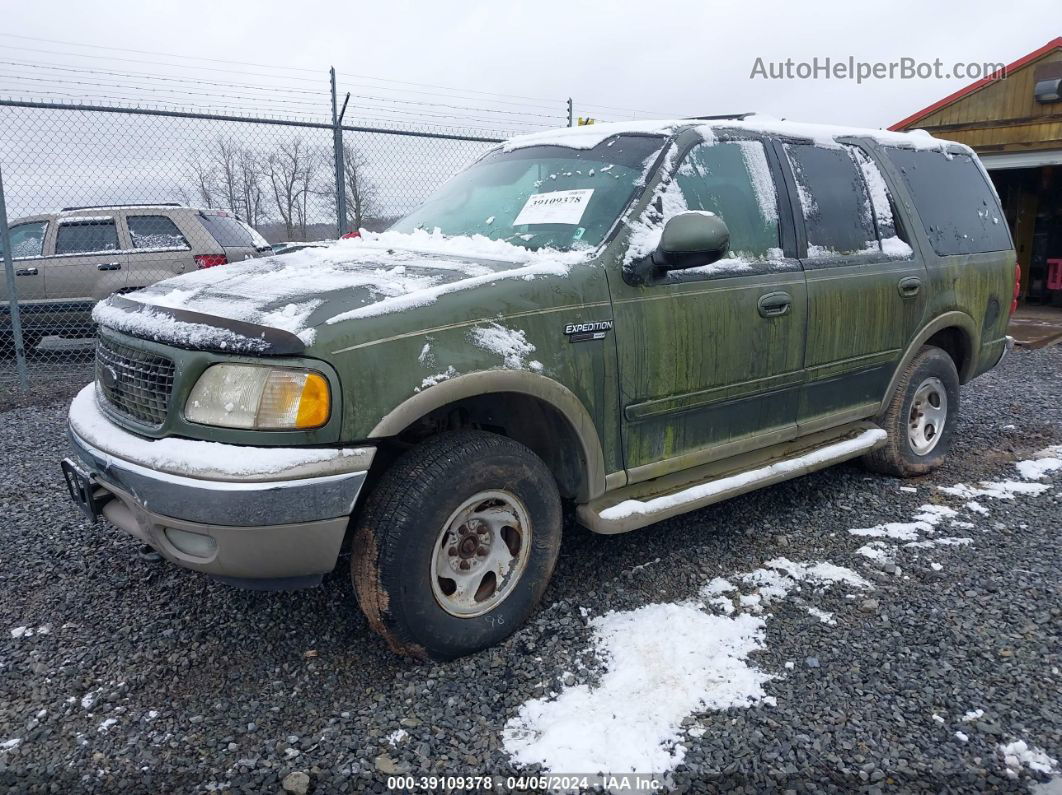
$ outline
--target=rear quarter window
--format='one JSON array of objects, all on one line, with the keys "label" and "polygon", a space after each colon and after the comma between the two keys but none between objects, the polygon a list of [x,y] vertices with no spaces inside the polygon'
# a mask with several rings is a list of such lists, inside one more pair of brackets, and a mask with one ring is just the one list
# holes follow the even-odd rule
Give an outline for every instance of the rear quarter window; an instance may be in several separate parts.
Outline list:
[{"label": "rear quarter window", "polygon": [[246,247],[258,249],[267,248],[268,244],[263,237],[252,228],[234,216],[203,212],[199,217],[204,226],[219,245],[223,247]]},{"label": "rear quarter window", "polygon": [[997,198],[984,173],[971,156],[964,154],[951,154],[933,150],[915,150],[886,147],[886,156],[901,173],[910,191],[915,207],[934,251],[941,256],[966,254],[1006,250],[1012,247],[1009,231]]}]

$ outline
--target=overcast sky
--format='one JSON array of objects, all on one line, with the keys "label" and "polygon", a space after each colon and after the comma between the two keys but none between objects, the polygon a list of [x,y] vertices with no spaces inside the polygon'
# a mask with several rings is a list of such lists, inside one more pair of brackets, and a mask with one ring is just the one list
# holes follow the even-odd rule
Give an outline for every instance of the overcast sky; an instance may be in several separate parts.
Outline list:
[{"label": "overcast sky", "polygon": [[[850,2],[778,2],[757,0],[666,2],[515,0],[473,3],[390,0],[379,2],[225,0],[154,3],[133,0],[87,3],[58,1],[47,5],[5,3],[4,32],[71,42],[323,70],[333,64],[343,73],[553,100],[574,96],[577,111],[590,104],[604,117],[603,105],[687,116],[753,110],[793,119],[885,126],[964,85],[966,80],[855,81],[821,80],[766,81],[749,79],[756,57],[773,60],[827,57],[889,62],[905,56],[921,60],[1010,62],[1057,35],[1058,0],[1023,0],[934,4],[923,1],[861,4]],[[0,38],[0,50],[12,59],[60,62],[56,52],[72,47]],[[125,53],[123,57],[149,63],[113,62],[113,66],[164,73],[173,59]],[[106,51],[98,50],[94,60],[62,60],[107,69]],[[347,115],[353,122],[360,114],[356,102]]]}]

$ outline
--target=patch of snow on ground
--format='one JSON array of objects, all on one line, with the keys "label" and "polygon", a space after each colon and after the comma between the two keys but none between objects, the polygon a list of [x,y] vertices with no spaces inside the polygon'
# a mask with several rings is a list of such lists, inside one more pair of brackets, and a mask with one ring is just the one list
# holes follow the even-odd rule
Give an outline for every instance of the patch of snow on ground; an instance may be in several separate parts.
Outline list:
[{"label": "patch of snow on ground", "polygon": [[12,750],[20,745],[22,741],[21,738],[12,738],[7,740],[0,743],[0,751],[5,751]]},{"label": "patch of snow on ground", "polygon": [[[503,729],[504,748],[518,765],[542,764],[550,772],[585,771],[614,773],[663,772],[683,762],[685,748],[678,744],[685,732],[681,721],[695,711],[777,703],[762,688],[773,676],[751,666],[748,655],[764,647],[766,618],[749,614],[805,585],[821,588],[839,584],[859,588],[873,587],[854,571],[826,562],[803,563],[779,558],[766,562],[762,568],[728,579],[717,576],[700,590],[702,600],[671,604],[651,604],[631,611],[611,612],[590,621],[595,649],[606,670],[597,686],[581,684],[565,687],[557,697],[527,700]],[[715,599],[726,603],[723,616],[704,612],[705,602],[715,607]],[[738,611],[726,594],[737,595],[750,612]],[[735,581],[757,590],[742,596]],[[833,619],[832,615],[817,610],[813,615]]]},{"label": "patch of snow on ground", "polygon": [[1042,450],[1035,454],[1033,459],[1020,461],[1015,464],[1021,477],[1027,480],[1038,480],[1044,478],[1048,473],[1062,469],[1062,445],[1057,445]]},{"label": "patch of snow on ground", "polygon": [[408,738],[408,732],[404,729],[401,728],[389,734],[386,741],[393,747],[394,747]]},{"label": "patch of snow on ground", "polygon": [[956,517],[956,511],[946,506],[927,504],[922,506],[911,522],[890,522],[868,528],[848,529],[850,534],[861,537],[887,538],[899,541],[917,541],[920,532],[932,532],[938,524],[946,518]]},{"label": "patch of snow on ground", "polygon": [[941,492],[964,499],[970,500],[980,497],[987,497],[995,499],[1013,499],[1017,496],[1032,496],[1039,495],[1051,487],[1041,483],[1031,483],[1007,480],[996,482],[982,481],[978,487],[972,487],[961,483],[948,487],[937,487]]},{"label": "patch of snow on ground", "polygon": [[997,750],[1002,754],[1007,770],[1007,774],[1012,778],[1017,778],[1022,768],[1026,768],[1049,775],[1054,775],[1060,772],[1057,760],[1049,756],[1042,749],[1028,745],[1024,740],[1015,740],[1009,743],[997,745]]},{"label": "patch of snow on ground", "polygon": [[988,515],[990,511],[974,499],[964,504],[964,508],[975,513],[982,515]]},{"label": "patch of snow on ground", "polygon": [[895,548],[882,541],[874,541],[857,549],[857,553],[875,562],[884,564],[894,562],[895,556]]},{"label": "patch of snow on ground", "polygon": [[109,729],[118,723],[118,720],[115,718],[107,718],[100,723],[97,729],[98,733],[107,733]]},{"label": "patch of snow on ground", "polygon": [[705,614],[696,604],[652,604],[631,611],[612,612],[592,620],[595,647],[608,669],[596,687],[583,684],[567,687],[554,701],[543,698],[526,701],[502,731],[504,746],[517,765],[541,764],[551,771],[600,771],[613,773],[660,772],[676,767],[684,758],[682,719],[698,709],[720,709],[748,706],[764,699],[763,684],[772,677],[748,665],[748,654],[762,648],[764,619],[751,616],[722,617]]},{"label": "patch of snow on ground", "polygon": [[984,710],[980,709],[968,711],[962,716],[962,722],[971,722],[980,719],[984,714]]},{"label": "patch of snow on ground", "polygon": [[[525,369],[524,359],[535,351],[535,347],[527,341],[524,331],[506,328],[497,323],[493,323],[488,326],[475,328],[469,333],[474,344],[502,357],[504,366],[509,369]],[[526,367],[539,372],[542,368],[541,363],[532,360]]]},{"label": "patch of snow on ground", "polygon": [[823,623],[832,626],[836,626],[837,622],[834,617],[833,613],[809,606],[804,608],[810,615],[816,618]]},{"label": "patch of snow on ground", "polygon": [[972,543],[973,539],[966,537],[944,537],[939,538],[910,542],[903,545],[906,548],[930,548],[936,546],[955,546],[966,545]]}]

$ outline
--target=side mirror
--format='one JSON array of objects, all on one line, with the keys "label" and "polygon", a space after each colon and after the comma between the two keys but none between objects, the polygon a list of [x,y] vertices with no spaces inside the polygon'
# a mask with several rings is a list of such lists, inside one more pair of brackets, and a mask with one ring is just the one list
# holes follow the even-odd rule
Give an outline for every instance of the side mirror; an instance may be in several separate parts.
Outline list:
[{"label": "side mirror", "polygon": [[688,268],[711,264],[720,259],[729,248],[729,231],[724,221],[717,215],[706,212],[685,212],[672,217],[665,223],[660,243],[651,256],[654,267],[665,271]]}]

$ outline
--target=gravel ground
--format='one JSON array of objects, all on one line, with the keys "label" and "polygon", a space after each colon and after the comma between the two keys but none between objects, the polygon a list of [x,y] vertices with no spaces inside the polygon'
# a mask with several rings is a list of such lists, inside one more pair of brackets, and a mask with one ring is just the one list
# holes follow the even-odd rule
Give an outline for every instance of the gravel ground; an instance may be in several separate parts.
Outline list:
[{"label": "gravel ground", "polygon": [[[764,685],[769,701],[746,708],[693,712],[684,722],[685,759],[666,778],[667,790],[1020,791],[1045,784],[1046,776],[1024,767],[1010,774],[997,745],[1019,739],[1062,759],[1062,600],[1059,587],[1062,471],[1046,476],[1050,491],[1012,501],[981,499],[991,514],[962,516],[977,526],[947,534],[973,536],[970,545],[899,551],[899,571],[855,553],[866,542],[846,530],[911,519],[923,503],[948,500],[935,487],[1016,478],[1012,462],[1062,440],[1062,348],[1010,355],[1002,367],[963,389],[963,412],[955,448],[945,467],[927,478],[905,483],[846,464],[621,537],[597,537],[569,523],[558,569],[537,616],[501,647],[449,664],[417,664],[391,655],[359,614],[344,566],[313,591],[286,594],[237,591],[168,565],[141,562],[132,541],[105,526],[83,523],[63,491],[56,462],[64,452],[64,405],[16,408],[0,413],[4,477],[0,495],[0,791],[272,791],[309,789],[316,792],[384,791],[386,772],[470,775],[516,773],[502,745],[502,729],[525,701],[601,675],[588,620],[614,610],[689,599],[712,577],[735,577],[780,554],[794,561],[828,561],[857,570],[877,587],[853,601],[836,588],[817,593],[815,605],[834,614],[836,626],[815,620],[792,598],[768,608],[765,641],[749,663],[775,677]],[[968,722],[961,716],[977,708],[985,714]],[[15,638],[9,630],[26,626],[34,631]]]}]

